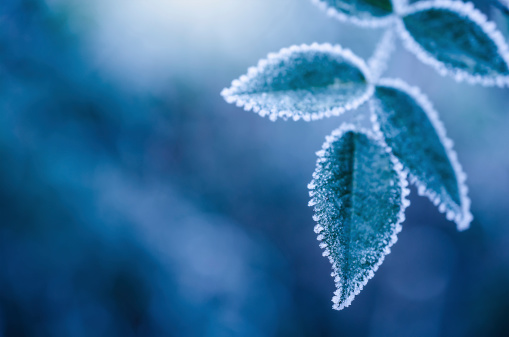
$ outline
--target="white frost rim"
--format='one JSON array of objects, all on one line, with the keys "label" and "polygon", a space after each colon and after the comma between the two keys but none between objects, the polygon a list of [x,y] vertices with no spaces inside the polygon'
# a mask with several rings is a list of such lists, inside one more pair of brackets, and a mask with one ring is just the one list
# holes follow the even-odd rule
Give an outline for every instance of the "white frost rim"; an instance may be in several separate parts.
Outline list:
[{"label": "white frost rim", "polygon": [[[407,94],[414,99],[417,104],[422,108],[428,117],[446,151],[447,156],[454,170],[457,180],[461,203],[461,214],[456,214],[451,210],[447,210],[447,206],[442,201],[439,196],[426,188],[426,185],[410,173],[410,182],[417,186],[419,195],[428,197],[441,213],[445,213],[448,220],[455,222],[459,231],[467,230],[474,217],[470,211],[471,200],[468,196],[468,188],[465,182],[467,178],[458,159],[457,153],[453,150],[453,141],[447,137],[445,128],[432,104],[428,98],[422,93],[418,87],[412,87],[405,82],[399,79],[383,79],[379,81],[379,86],[383,86],[393,88],[401,91]],[[380,133],[380,126],[373,104],[373,100],[370,101],[371,117],[375,131]]]},{"label": "white frost rim", "polygon": [[319,223],[320,219],[316,215],[312,218],[318,223],[314,228],[315,233],[318,234],[317,238],[320,242],[320,247],[324,250],[322,255],[327,257],[332,265],[333,272],[331,273],[337,289],[334,293],[332,300],[334,310],[341,310],[350,305],[354,299],[373,276],[383,262],[386,255],[390,254],[391,248],[397,241],[397,235],[402,229],[401,223],[405,221],[405,209],[411,204],[407,197],[411,192],[408,188],[407,173],[397,158],[391,153],[392,151],[386,144],[382,137],[362,128],[358,128],[351,124],[344,123],[338,129],[334,130],[331,135],[326,137],[326,141],[323,145],[321,150],[317,152],[318,159],[312,181],[308,185],[309,192],[311,199],[308,205],[313,207],[317,202],[314,196],[315,180],[321,170],[320,163],[324,161],[325,150],[332,146],[333,143],[341,138],[346,132],[353,131],[364,134],[389,153],[390,159],[394,165],[394,169],[399,177],[398,185],[401,187],[401,206],[398,214],[396,223],[391,224],[392,230],[389,241],[382,254],[379,260],[364,278],[361,282],[356,284],[353,292],[347,298],[341,299],[342,288],[341,279],[338,273],[339,269],[337,264],[330,255],[327,243],[322,241],[324,237],[321,233],[324,229]]},{"label": "white frost rim", "polygon": [[[509,67],[509,48],[503,35],[497,29],[495,23],[489,21],[485,15],[474,7],[473,3],[466,3],[459,1],[436,0],[419,2],[405,8],[401,13],[402,17],[414,13],[431,9],[445,9],[455,13],[461,17],[466,18],[478,25],[482,30],[496,45],[498,52]],[[405,27],[403,20],[399,19],[396,24],[397,30],[402,40],[405,47],[411,52],[416,55],[420,61],[433,67],[443,76],[449,75],[459,82],[465,81],[470,84],[480,84],[486,86],[496,86],[503,87],[509,85],[509,76],[503,76],[489,77],[477,75],[473,75],[461,69],[452,69],[442,62],[435,58],[418,44]]]},{"label": "white frost rim", "polygon": [[361,27],[370,28],[378,28],[386,26],[393,22],[396,17],[394,13],[380,18],[376,17],[369,19],[361,19],[357,17],[348,15],[341,12],[330,6],[322,0],[312,0],[310,1],[322,10],[325,11],[328,16],[336,19],[340,21],[354,24]]},{"label": "white frost rim", "polygon": [[[343,48],[339,45],[332,45],[328,43],[320,44],[314,43],[310,45],[303,44],[281,49],[278,53],[269,53],[266,59],[261,59],[256,66],[249,68],[247,74],[241,76],[240,78],[233,81],[230,88],[226,88],[222,90],[221,94],[228,103],[235,103],[238,107],[242,107],[247,111],[253,111],[263,117],[268,116],[271,121],[276,121],[278,117],[286,120],[290,118],[296,121],[302,118],[305,121],[312,121],[321,119],[325,117],[338,116],[347,111],[356,109],[368,100],[374,94],[374,88],[371,73],[368,67],[364,61],[350,50]],[[256,99],[241,97],[246,95],[236,95],[237,90],[264,72],[267,66],[277,64],[281,60],[287,58],[295,52],[323,52],[332,54],[340,57],[354,66],[358,68],[366,79],[366,89],[365,93],[356,99],[340,107],[313,113],[297,110],[280,110],[275,107],[269,110],[262,108]]]}]

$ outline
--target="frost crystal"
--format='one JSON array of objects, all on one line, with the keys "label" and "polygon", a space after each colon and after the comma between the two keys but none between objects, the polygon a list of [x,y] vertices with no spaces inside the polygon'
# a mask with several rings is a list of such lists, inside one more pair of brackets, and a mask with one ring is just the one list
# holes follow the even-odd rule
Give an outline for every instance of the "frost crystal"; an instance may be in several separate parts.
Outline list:
[{"label": "frost crystal", "polygon": [[405,199],[408,194],[406,175],[403,171],[403,167],[391,153],[381,139],[366,131],[358,131],[351,125],[346,125],[335,131],[327,140],[317,162],[314,181],[310,184],[314,196],[312,200],[318,225],[314,227],[324,250],[323,255],[328,257],[331,262],[337,290],[333,299],[333,308],[339,310],[349,305],[378,268],[397,239],[396,235],[401,229],[401,224],[404,220],[404,210],[410,203]]},{"label": "frost crystal", "polygon": [[348,22],[365,27],[372,27],[374,28],[387,25],[393,21],[394,16],[392,15],[394,11],[393,6],[390,0],[380,0],[376,1],[368,0],[312,0],[313,3],[326,12],[329,16],[333,17],[341,21]]},{"label": "frost crystal", "polygon": [[447,138],[444,127],[428,99],[415,88],[410,87],[400,80],[393,80],[385,79],[380,82],[370,103],[373,112],[372,117],[376,130],[380,130],[393,153],[409,172],[411,182],[417,184],[419,194],[427,196],[435,205],[439,206],[439,212],[446,213],[447,219],[455,221],[459,230],[467,229],[472,219],[470,211],[470,201],[467,195],[467,188],[465,184],[466,176],[463,172],[459,163],[451,140]]},{"label": "frost crystal", "polygon": [[295,46],[282,50],[277,54],[269,54],[268,58],[260,61],[257,67],[250,68],[247,74],[232,82],[232,86],[228,89],[224,89],[222,94],[226,101],[256,112],[262,116],[268,116],[273,121],[278,118],[298,120],[302,118],[306,121],[315,120],[325,117],[336,116],[348,110],[354,109],[369,99],[373,92],[373,87],[370,83],[370,73],[364,62],[350,51],[328,44],[314,44]]},{"label": "frost crystal", "polygon": [[473,84],[477,83],[489,86],[497,85],[502,86],[509,84],[509,50],[504,38],[496,28],[494,23],[487,21],[486,17],[469,3],[464,3],[460,1],[445,1],[440,0],[419,2],[406,8],[401,14],[403,18],[398,22],[398,31],[408,49],[417,55],[422,62],[434,66],[443,75],[451,75],[458,81],[466,81]]}]

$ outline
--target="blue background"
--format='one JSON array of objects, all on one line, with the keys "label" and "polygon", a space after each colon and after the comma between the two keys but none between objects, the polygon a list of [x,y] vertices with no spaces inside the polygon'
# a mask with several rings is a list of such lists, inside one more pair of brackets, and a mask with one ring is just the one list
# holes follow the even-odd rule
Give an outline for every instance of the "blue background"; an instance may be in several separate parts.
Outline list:
[{"label": "blue background", "polygon": [[[419,86],[436,105],[467,175],[474,219],[470,230],[460,233],[429,202],[412,191],[410,207],[399,240],[375,276],[349,308],[339,312],[331,310],[334,287],[329,262],[322,257],[313,229],[307,189],[323,139],[342,123],[367,113],[366,106],[342,116],[312,123],[271,121],[224,103],[218,92],[268,53],[295,44],[318,42],[340,43],[365,59],[372,53],[382,31],[354,27],[329,18],[307,0],[1,0],[0,13],[0,336],[85,336],[261,336],[509,336],[509,286],[509,89],[475,87],[442,77],[398,45],[386,74]],[[482,0],[476,4],[507,32],[503,15]]]}]

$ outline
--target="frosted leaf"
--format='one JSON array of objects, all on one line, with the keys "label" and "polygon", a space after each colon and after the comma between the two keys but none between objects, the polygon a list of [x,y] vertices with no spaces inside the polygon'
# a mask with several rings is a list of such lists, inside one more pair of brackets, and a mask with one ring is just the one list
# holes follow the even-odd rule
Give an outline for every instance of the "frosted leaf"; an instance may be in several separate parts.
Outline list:
[{"label": "frosted leaf", "polygon": [[384,73],[387,68],[389,60],[395,48],[395,36],[393,28],[391,27],[384,33],[374,52],[372,57],[368,61],[368,66],[370,70],[373,81],[375,81]]},{"label": "frosted leaf", "polygon": [[333,308],[339,310],[349,305],[378,268],[397,239],[396,235],[401,229],[401,223],[404,219],[404,210],[409,204],[405,197],[408,193],[406,175],[402,170],[402,166],[390,152],[382,140],[363,130],[357,131],[353,125],[345,125],[329,135],[318,160],[312,185],[315,218],[318,223],[314,230],[319,233],[318,239],[326,244],[322,246],[331,262],[337,290],[333,299]]},{"label": "frosted leaf", "polygon": [[378,27],[386,25],[392,22],[394,9],[391,0],[312,0],[313,3],[323,10],[330,16],[342,21],[350,22],[357,25],[365,27]]},{"label": "frosted leaf", "polygon": [[336,116],[348,110],[354,109],[369,99],[373,92],[373,87],[370,83],[369,71],[364,62],[350,51],[328,44],[313,44],[310,46],[306,45],[296,46],[281,50],[278,54],[269,54],[268,58],[260,61],[257,67],[250,68],[247,74],[232,82],[232,87],[223,90],[222,94],[226,101],[256,112],[273,120],[278,118],[298,120],[302,118],[307,121],[320,119],[324,117]]},{"label": "frosted leaf", "polygon": [[370,103],[373,113],[372,118],[376,129],[382,132],[388,145],[394,154],[409,172],[411,182],[417,184],[419,194],[427,196],[437,206],[442,213],[446,213],[447,218],[456,222],[458,230],[463,230],[468,228],[472,218],[470,211],[470,201],[467,195],[467,188],[465,184],[466,176],[463,172],[459,163],[451,140],[447,138],[444,127],[428,99],[416,88],[412,88],[400,80],[386,80],[380,82]]},{"label": "frosted leaf", "polygon": [[421,61],[434,67],[443,75],[452,75],[456,80],[492,86],[497,85],[501,86],[509,84],[509,49],[502,35],[492,22],[488,22],[485,16],[470,3],[464,3],[460,1],[447,1],[440,0],[419,2],[410,6],[402,13],[403,17],[398,26],[398,30],[404,41],[405,46],[411,51],[416,54]]}]

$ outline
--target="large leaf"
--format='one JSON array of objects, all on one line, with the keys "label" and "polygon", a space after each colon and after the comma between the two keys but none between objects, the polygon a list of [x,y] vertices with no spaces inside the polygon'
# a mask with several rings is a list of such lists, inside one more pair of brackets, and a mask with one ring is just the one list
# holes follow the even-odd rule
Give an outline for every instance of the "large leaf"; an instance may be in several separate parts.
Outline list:
[{"label": "large leaf", "polygon": [[327,12],[328,15],[336,18],[342,21],[348,21],[361,26],[374,27],[385,25],[391,22],[392,16],[394,9],[391,0],[312,0],[318,7]]},{"label": "large leaf", "polygon": [[252,110],[263,116],[269,116],[271,120],[276,120],[278,116],[285,119],[292,118],[297,121],[301,118],[307,121],[340,114],[347,110],[354,109],[367,100],[373,94],[373,86],[369,84],[369,72],[364,62],[349,51],[337,46],[314,44],[310,46],[304,45],[281,50],[278,54],[269,54],[268,59],[260,61],[257,67],[250,68],[247,74],[234,81],[229,89],[223,89],[222,96],[230,103],[235,102],[238,106],[242,106],[247,110]]},{"label": "large leaf", "polygon": [[467,229],[472,219],[470,211],[470,201],[467,196],[466,177],[462,170],[452,146],[452,141],[446,137],[445,130],[430,102],[415,88],[411,88],[400,80],[382,80],[376,89],[375,94],[371,101],[375,128],[380,129],[388,146],[392,148],[393,153],[410,173],[410,181],[417,184],[419,194],[428,196],[441,212],[445,212],[448,219],[455,221],[459,230]]},{"label": "large leaf", "polygon": [[390,253],[390,247],[397,241],[396,234],[402,229],[400,224],[404,219],[404,209],[410,204],[404,197],[409,193],[407,189],[406,174],[402,172],[402,166],[381,141],[364,131],[356,131],[353,126],[346,125],[333,132],[319,153],[319,157],[312,181],[309,185],[311,198],[310,206],[314,206],[314,219],[318,224],[314,227],[324,251],[323,255],[328,257],[332,265],[337,290],[333,299],[333,308],[340,310],[349,305],[378,268],[385,256]]},{"label": "large leaf", "polygon": [[405,12],[399,30],[405,42],[405,46],[418,56],[420,60],[437,68],[440,73],[444,75],[448,74],[453,76],[459,81],[465,81],[487,85],[507,85],[509,72],[509,54],[507,45],[501,33],[497,31],[494,24],[487,21],[486,17],[469,3],[467,4],[460,1],[438,1],[419,2],[409,7]]}]

